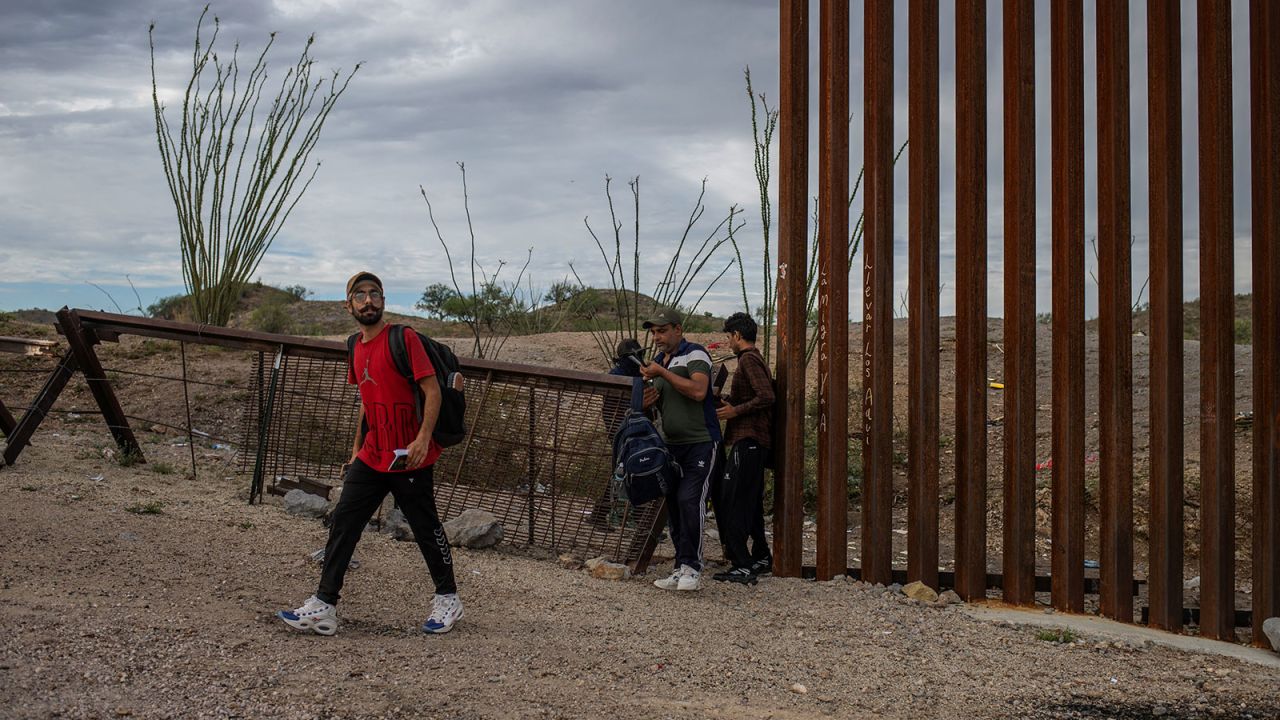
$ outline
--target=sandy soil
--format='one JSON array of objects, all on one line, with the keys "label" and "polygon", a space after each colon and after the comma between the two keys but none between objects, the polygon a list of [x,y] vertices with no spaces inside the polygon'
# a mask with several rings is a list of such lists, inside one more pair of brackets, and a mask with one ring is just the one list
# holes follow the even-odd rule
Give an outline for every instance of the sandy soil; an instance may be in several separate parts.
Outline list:
[{"label": "sandy soil", "polygon": [[187,448],[150,442],[151,466],[122,467],[96,450],[97,433],[72,429],[31,448],[17,466],[0,471],[0,575],[0,717],[415,717],[748,718],[855,717],[1147,717],[1163,708],[1167,717],[1280,717],[1280,673],[1235,661],[1153,647],[1107,644],[1085,637],[1070,645],[1042,641],[1034,628],[983,623],[951,607],[932,607],[859,583],[766,579],[753,588],[711,584],[699,593],[678,594],[652,588],[650,576],[611,582],[559,567],[551,558],[509,549],[456,553],[466,617],[449,636],[427,637],[415,631],[429,608],[429,581],[415,546],[372,533],[361,543],[341,608],[342,628],[331,638],[297,633],[271,617],[274,610],[298,605],[313,589],[319,570],[306,556],[325,542],[321,523],[285,515],[277,505],[246,506],[243,481],[233,475],[224,453],[201,449],[199,482],[151,469],[161,462],[180,466]]},{"label": "sandy soil", "polygon": [[[865,584],[766,579],[754,588],[710,584],[700,593],[678,595],[653,589],[650,576],[613,583],[560,567],[545,554],[517,549],[457,552],[467,617],[451,635],[427,638],[416,631],[429,606],[429,582],[415,546],[372,534],[361,544],[341,609],[343,627],[333,639],[297,634],[272,617],[273,610],[296,606],[312,591],[320,569],[306,557],[325,542],[320,522],[286,516],[276,504],[245,505],[247,479],[235,474],[235,451],[212,447],[237,438],[249,356],[196,346],[186,350],[194,425],[215,437],[196,443],[197,474],[190,478],[190,446],[163,426],[186,424],[181,385],[145,375],[183,373],[177,344],[129,338],[103,348],[104,364],[125,372],[114,380],[151,462],[127,467],[105,456],[113,443],[93,409],[82,380],[76,379],[16,466],[0,470],[0,717],[725,717],[1150,717],[1280,717],[1280,674],[1248,664],[1154,647],[1102,645],[1095,637],[1062,644],[1039,640],[1035,628],[980,623],[953,607],[931,607]],[[562,333],[509,340],[502,359],[600,370],[594,344],[584,334]],[[0,395],[11,407],[26,404],[45,377],[50,361],[0,357]],[[1194,550],[1198,397],[1196,343],[1187,343],[1188,546]],[[945,320],[942,332],[942,435],[953,434],[954,327]],[[1048,327],[1040,326],[1040,456],[1048,457],[1050,400]],[[1146,393],[1135,395],[1137,519],[1144,520]],[[992,563],[999,554],[1000,427],[990,433]],[[905,325],[898,329],[900,367],[895,399],[905,447]],[[943,539],[950,539],[951,449],[943,447]],[[1248,433],[1237,433],[1241,512],[1247,510]],[[1089,380],[1088,446],[1097,448],[1096,381]],[[1146,340],[1135,337],[1135,384],[1145,386]],[[992,321],[990,375],[1000,377],[999,323]],[[1237,375],[1238,410],[1248,409],[1248,371]],[[1002,415],[1000,392],[990,392],[990,416]],[[1248,368],[1247,349],[1238,348],[1237,367]],[[1241,550],[1248,550],[1248,526],[1239,528]],[[1096,339],[1091,334],[1089,362],[1096,361]],[[861,347],[856,325],[850,349]]]}]

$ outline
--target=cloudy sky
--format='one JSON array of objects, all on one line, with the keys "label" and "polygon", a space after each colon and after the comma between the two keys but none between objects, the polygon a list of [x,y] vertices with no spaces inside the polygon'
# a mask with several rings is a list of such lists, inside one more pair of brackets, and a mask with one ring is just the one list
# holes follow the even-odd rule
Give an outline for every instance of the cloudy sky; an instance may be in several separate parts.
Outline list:
[{"label": "cloudy sky", "polygon": [[[224,0],[211,8],[223,21],[219,46],[257,54],[271,32],[278,32],[270,63],[276,82],[314,31],[317,68],[345,71],[364,63],[327,123],[312,158],[322,162],[319,174],[260,265],[256,276],[273,285],[303,284],[322,299],[338,299],[345,278],[357,267],[381,271],[393,306],[410,307],[428,283],[448,281],[448,269],[418,188],[425,187],[456,263],[469,242],[457,162],[465,162],[479,260],[491,270],[502,260],[519,264],[533,247],[532,278],[541,287],[568,276],[571,261],[587,283],[605,284],[608,276],[582,219],[609,233],[603,178],[610,174],[627,232],[633,223],[626,180],[640,177],[641,289],[650,290],[676,245],[704,177],[707,181],[703,235],[735,204],[743,209],[748,289],[760,288],[760,229],[743,67],[751,66],[757,91],[777,97],[777,5],[773,0],[596,0],[445,2],[419,0]],[[184,0],[46,0],[0,3],[0,274],[0,309],[71,306],[116,309],[108,293],[125,309],[141,304],[182,291],[177,224],[158,156],[151,99],[147,27],[156,22],[157,70],[162,98],[176,99],[190,74],[193,31],[203,3]],[[1248,291],[1250,225],[1247,6],[1239,0],[1233,4],[1237,292]],[[1147,277],[1145,4],[1137,1],[1132,11],[1134,293]],[[943,7],[941,59],[943,313],[954,312],[954,40],[950,7]],[[1039,305],[1049,307],[1049,21],[1047,0],[1037,1]],[[1002,220],[999,2],[989,8],[991,314],[1001,313],[1000,256]],[[1196,296],[1195,6],[1184,2],[1184,124],[1188,297]],[[854,8],[851,167],[861,166],[861,13]],[[906,138],[906,3],[896,13],[897,142]],[[896,172],[897,296],[906,290],[906,156]],[[729,313],[742,305],[735,272],[709,294],[704,308]],[[1096,232],[1095,129],[1087,128],[1087,233]],[[1086,4],[1086,114],[1095,110],[1092,4]],[[1097,289],[1088,281],[1090,314]]]}]

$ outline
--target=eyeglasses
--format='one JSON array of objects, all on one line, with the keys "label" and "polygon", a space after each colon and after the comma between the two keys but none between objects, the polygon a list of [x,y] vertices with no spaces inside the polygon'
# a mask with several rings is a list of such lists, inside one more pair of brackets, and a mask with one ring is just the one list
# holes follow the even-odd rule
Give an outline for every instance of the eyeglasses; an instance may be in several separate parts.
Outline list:
[{"label": "eyeglasses", "polygon": [[378,290],[372,290],[370,291],[357,291],[352,293],[351,297],[354,301],[363,302],[370,300],[375,302],[379,302],[383,300],[384,296],[382,292]]}]

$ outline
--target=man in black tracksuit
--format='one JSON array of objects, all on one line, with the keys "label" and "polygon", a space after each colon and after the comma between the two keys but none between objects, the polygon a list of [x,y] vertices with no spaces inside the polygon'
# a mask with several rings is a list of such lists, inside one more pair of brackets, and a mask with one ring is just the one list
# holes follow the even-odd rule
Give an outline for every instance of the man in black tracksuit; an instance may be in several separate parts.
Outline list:
[{"label": "man in black tracksuit", "polygon": [[[726,422],[724,443],[728,453],[717,501],[717,520],[724,552],[732,567],[729,571],[715,574],[712,579],[752,584],[759,574],[771,572],[772,558],[764,531],[763,512],[764,471],[771,448],[772,427],[771,416],[775,395],[768,367],[756,346],[757,324],[748,314],[739,312],[726,319],[723,330],[728,334],[727,343],[737,356],[738,367],[726,402],[717,409],[717,417]],[[751,550],[746,546],[749,537],[752,542]]]}]

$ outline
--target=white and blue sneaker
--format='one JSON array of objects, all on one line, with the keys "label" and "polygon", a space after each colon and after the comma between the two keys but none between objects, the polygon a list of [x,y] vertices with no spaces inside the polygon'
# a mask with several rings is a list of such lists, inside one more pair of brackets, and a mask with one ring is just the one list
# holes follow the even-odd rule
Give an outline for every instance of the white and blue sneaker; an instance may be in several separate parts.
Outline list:
[{"label": "white and blue sneaker", "polygon": [[277,616],[290,626],[300,630],[310,630],[318,634],[328,636],[335,634],[338,627],[338,621],[335,606],[325,602],[312,595],[302,606],[293,610],[282,610],[277,612]]},{"label": "white and blue sneaker", "polygon": [[666,590],[673,590],[677,589],[679,581],[681,577],[681,568],[688,566],[675,567],[669,576],[656,579],[653,583],[656,587]]},{"label": "white and blue sneaker", "polygon": [[700,572],[687,565],[682,565],[680,576],[678,580],[676,589],[680,591],[696,591],[701,589],[701,576]]},{"label": "white and blue sneaker", "polygon": [[453,593],[442,595],[438,594],[433,597],[433,610],[422,626],[422,632],[429,634],[441,634],[449,632],[457,621],[463,617],[463,606],[457,594]]},{"label": "white and blue sneaker", "polygon": [[653,584],[660,589],[668,590],[695,591],[701,589],[700,572],[688,565],[682,564],[672,572],[670,576],[655,580]]}]

